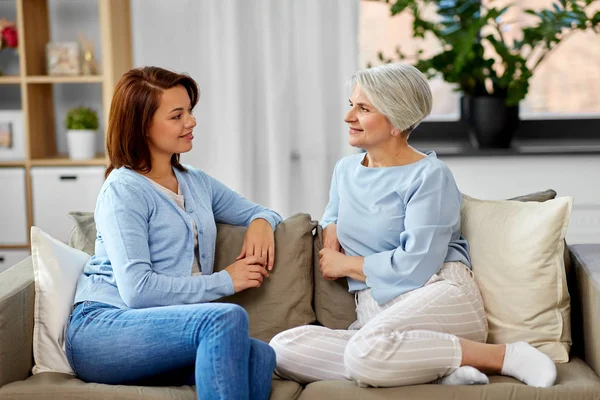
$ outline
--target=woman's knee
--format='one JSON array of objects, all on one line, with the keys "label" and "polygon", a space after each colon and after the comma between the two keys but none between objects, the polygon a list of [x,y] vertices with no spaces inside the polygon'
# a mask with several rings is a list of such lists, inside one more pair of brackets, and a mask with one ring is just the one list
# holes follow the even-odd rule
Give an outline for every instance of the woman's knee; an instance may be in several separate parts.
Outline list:
[{"label": "woman's knee", "polygon": [[272,372],[275,368],[276,364],[276,354],[273,348],[268,344],[260,340],[253,338],[250,339],[251,349],[251,357],[259,357],[262,364],[266,366],[265,368]]},{"label": "woman's knee", "polygon": [[291,332],[300,329],[298,328],[295,328],[281,332],[276,335],[270,340],[269,345],[274,350],[277,358],[287,356],[288,351],[287,350],[287,346],[290,342],[290,339],[295,335]]},{"label": "woman's knee", "polygon": [[249,326],[249,320],[248,315],[244,308],[236,304],[220,303],[219,304],[212,316],[213,318],[212,323],[220,325],[222,329],[239,329],[247,331]]},{"label": "woman's knee", "polygon": [[303,341],[310,337],[313,337],[312,330],[313,326],[302,326],[294,328],[281,332],[272,338],[269,344],[273,349],[276,355],[277,365],[279,366],[294,362],[298,358],[299,353],[293,349],[298,346]]},{"label": "woman's knee", "polygon": [[309,325],[305,325],[286,330],[274,336],[271,340],[269,344],[275,349],[276,353],[278,348],[284,348],[298,343],[309,338],[314,338],[314,330],[315,326]]},{"label": "woman's knee", "polygon": [[382,326],[380,327],[373,327],[369,330],[359,331],[355,336],[351,338],[346,347],[344,353],[343,361],[348,377],[363,386],[381,386],[380,373],[378,372],[387,367],[385,365],[386,351],[381,352],[382,345],[388,347],[393,343],[385,344],[387,337],[395,334],[391,330]]},{"label": "woman's knee", "polygon": [[364,380],[368,380],[367,366],[366,365],[368,359],[364,350],[357,342],[355,335],[348,343],[344,351],[343,361],[346,372],[349,378],[358,382],[363,382]]}]

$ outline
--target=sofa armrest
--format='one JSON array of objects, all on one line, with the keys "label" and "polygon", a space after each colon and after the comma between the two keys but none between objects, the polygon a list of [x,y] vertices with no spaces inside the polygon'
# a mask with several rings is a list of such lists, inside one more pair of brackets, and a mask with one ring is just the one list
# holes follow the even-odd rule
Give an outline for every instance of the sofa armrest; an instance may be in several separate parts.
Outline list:
[{"label": "sofa armrest", "polygon": [[573,271],[575,275],[577,291],[579,315],[583,336],[583,356],[587,364],[595,371],[597,375],[600,375],[600,244],[583,244],[570,246]]},{"label": "sofa armrest", "polygon": [[32,261],[31,256],[0,274],[0,387],[11,382],[22,380],[27,378],[33,366],[33,352],[32,348],[34,317],[34,301],[35,293]]}]

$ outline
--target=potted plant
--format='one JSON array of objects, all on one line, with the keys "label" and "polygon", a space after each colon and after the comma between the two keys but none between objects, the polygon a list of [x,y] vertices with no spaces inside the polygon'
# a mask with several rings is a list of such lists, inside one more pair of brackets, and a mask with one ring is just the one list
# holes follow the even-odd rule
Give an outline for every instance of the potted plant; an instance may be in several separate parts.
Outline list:
[{"label": "potted plant", "polygon": [[79,107],[68,110],[65,120],[65,124],[67,129],[67,142],[69,157],[77,160],[93,158],[95,155],[95,148],[96,134],[99,124],[97,114],[94,110],[86,107]]},{"label": "potted plant", "polygon": [[[519,103],[527,94],[531,77],[540,64],[574,31],[590,29],[600,33],[600,11],[590,15],[589,8],[597,0],[561,0],[553,4],[552,8],[539,11],[525,9],[526,13],[533,16],[535,23],[523,29],[521,37],[516,40],[508,40],[504,32],[511,27],[501,16],[515,4],[510,4],[501,8],[483,5],[481,0],[381,0],[391,4],[391,16],[409,11],[413,18],[413,37],[424,39],[426,34],[432,35],[441,43],[441,52],[428,58],[422,58],[423,51],[419,49],[413,57],[409,57],[397,47],[397,57],[412,63],[430,78],[439,74],[446,81],[457,85],[457,90],[462,91],[461,106],[461,120],[467,124],[470,136],[477,147],[508,147],[519,122]],[[423,8],[432,5],[437,7],[437,18],[430,20],[424,18]],[[379,52],[380,61],[388,62],[393,61]],[[484,46],[493,51],[484,51]]]}]

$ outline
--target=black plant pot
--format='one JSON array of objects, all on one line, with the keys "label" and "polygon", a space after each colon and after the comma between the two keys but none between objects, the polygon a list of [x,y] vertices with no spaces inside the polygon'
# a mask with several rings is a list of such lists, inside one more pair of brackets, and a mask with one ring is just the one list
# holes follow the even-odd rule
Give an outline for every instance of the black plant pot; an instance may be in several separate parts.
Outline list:
[{"label": "black plant pot", "polygon": [[514,133],[517,129],[519,124],[519,106],[506,106],[505,99],[490,96],[480,97],[463,96],[461,99],[461,118],[468,128],[469,137],[474,147],[481,148],[509,148]]}]

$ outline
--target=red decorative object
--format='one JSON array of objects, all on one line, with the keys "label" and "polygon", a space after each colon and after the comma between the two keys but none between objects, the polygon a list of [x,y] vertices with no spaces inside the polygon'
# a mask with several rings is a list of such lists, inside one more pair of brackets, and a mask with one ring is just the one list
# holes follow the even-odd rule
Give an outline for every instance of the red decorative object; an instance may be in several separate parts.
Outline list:
[{"label": "red decorative object", "polygon": [[0,50],[4,48],[18,48],[18,35],[16,27],[14,23],[9,21],[4,18],[0,19]]}]

